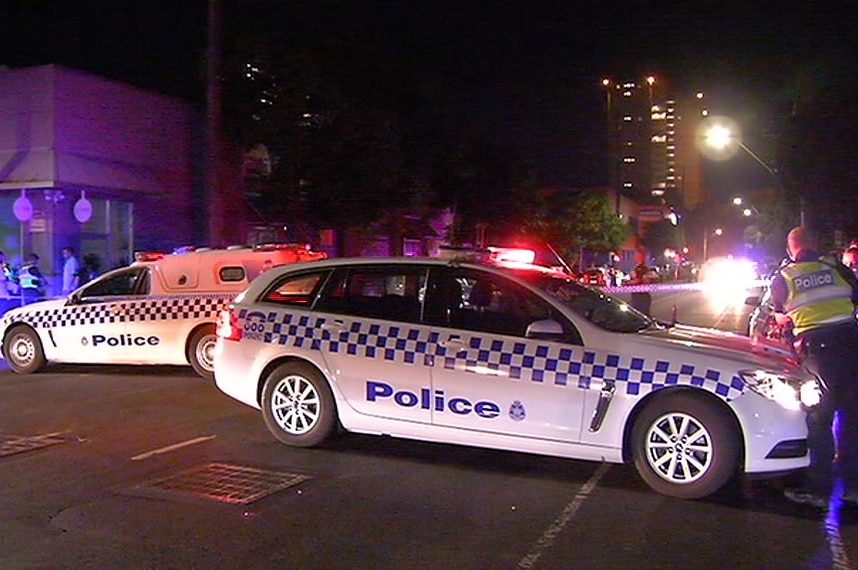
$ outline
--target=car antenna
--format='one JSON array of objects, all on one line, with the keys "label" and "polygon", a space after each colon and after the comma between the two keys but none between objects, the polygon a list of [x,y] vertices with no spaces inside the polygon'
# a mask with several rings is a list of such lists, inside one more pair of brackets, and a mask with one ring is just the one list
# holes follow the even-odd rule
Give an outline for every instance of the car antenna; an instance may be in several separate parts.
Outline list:
[{"label": "car antenna", "polygon": [[671,327],[674,327],[677,323],[677,307],[675,303],[672,307],[671,323]]},{"label": "car antenna", "polygon": [[565,260],[555,249],[549,242],[544,242],[548,249],[560,263],[561,265],[566,271],[570,275],[575,275],[571,268]]}]

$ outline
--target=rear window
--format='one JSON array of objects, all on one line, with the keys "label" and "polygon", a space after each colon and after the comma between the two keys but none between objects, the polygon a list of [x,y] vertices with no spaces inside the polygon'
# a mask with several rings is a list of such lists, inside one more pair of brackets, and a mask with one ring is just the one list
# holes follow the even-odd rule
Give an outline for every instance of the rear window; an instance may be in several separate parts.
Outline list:
[{"label": "rear window", "polygon": [[315,272],[296,275],[289,275],[275,283],[273,287],[266,292],[262,297],[262,301],[285,305],[296,305],[303,306],[310,305],[315,297],[315,293],[320,286],[327,272]]}]

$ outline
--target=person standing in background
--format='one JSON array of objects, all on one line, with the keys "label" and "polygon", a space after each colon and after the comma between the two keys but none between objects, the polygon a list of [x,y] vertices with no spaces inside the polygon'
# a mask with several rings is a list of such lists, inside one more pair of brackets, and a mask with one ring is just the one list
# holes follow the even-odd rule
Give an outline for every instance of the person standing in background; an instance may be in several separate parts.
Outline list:
[{"label": "person standing in background", "polygon": [[80,266],[78,261],[74,254],[73,248],[69,247],[65,247],[60,251],[64,260],[62,286],[62,296],[68,295],[73,291],[78,288],[80,281]]},{"label": "person standing in background", "polygon": [[858,276],[858,245],[850,245],[843,253],[841,259],[842,263],[851,270]]},{"label": "person standing in background", "polygon": [[36,253],[31,253],[26,264],[22,266],[18,273],[19,283],[21,289],[22,301],[23,304],[28,304],[42,299],[44,295],[44,279],[38,267],[39,257]]},{"label": "person standing in background", "polygon": [[14,305],[17,304],[13,296],[17,291],[17,286],[15,282],[15,276],[14,272],[8,263],[4,252],[0,251],[0,314],[4,313]]}]

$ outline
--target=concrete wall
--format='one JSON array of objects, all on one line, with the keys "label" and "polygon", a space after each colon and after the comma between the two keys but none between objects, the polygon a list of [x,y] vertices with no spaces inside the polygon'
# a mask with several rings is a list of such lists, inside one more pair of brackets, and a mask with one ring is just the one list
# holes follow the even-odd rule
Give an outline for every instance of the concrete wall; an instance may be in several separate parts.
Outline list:
[{"label": "concrete wall", "polygon": [[[195,160],[193,137],[195,128],[199,131],[196,110],[182,101],[64,67],[49,65],[0,72],[0,199],[4,210],[25,189],[41,219],[47,217],[50,236],[37,236],[31,223],[24,223],[22,228],[0,227],[0,233],[14,231],[22,240],[0,237],[0,243],[18,242],[22,251],[43,248],[38,254],[52,258],[60,246],[78,244],[92,229],[74,219],[71,206],[85,193],[88,200],[100,199],[133,204],[133,240],[125,240],[135,248],[163,248],[195,242],[194,220],[201,206],[194,206]],[[57,191],[61,191],[62,201],[56,202]]]}]

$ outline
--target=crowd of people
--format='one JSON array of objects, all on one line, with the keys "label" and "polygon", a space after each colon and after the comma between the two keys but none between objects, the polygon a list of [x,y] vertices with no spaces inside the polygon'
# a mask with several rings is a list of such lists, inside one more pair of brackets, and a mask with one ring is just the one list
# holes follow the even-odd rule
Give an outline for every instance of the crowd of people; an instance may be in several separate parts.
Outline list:
[{"label": "crowd of people", "polygon": [[[0,313],[4,312],[10,308],[42,300],[49,296],[48,281],[40,269],[40,257],[35,252],[27,255],[21,267],[15,268],[8,261],[4,252],[0,250]],[[97,275],[97,268],[91,267],[92,263],[82,263],[77,259],[74,249],[70,247],[65,247],[60,251],[63,261],[61,286],[55,294],[64,296],[69,294],[81,285]]]}]

